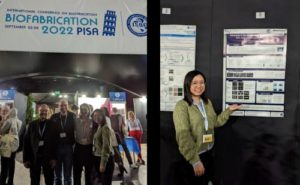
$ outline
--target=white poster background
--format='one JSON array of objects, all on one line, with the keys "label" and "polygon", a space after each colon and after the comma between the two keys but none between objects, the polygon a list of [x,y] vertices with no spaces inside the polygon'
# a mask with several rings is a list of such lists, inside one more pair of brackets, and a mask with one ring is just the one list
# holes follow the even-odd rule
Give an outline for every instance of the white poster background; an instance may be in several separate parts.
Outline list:
[{"label": "white poster background", "polygon": [[160,89],[161,87],[160,96],[160,111],[173,111],[175,107],[176,102],[183,98],[183,84],[186,73],[190,71],[195,69],[195,54],[196,32],[196,26],[184,25],[161,25],[160,30],[160,45],[161,50],[160,59]]},{"label": "white poster background", "polygon": [[224,32],[224,59],[223,71],[224,75],[223,88],[223,109],[227,108],[229,104],[237,103],[242,105],[242,108],[238,111],[235,112],[231,115],[240,116],[273,117],[284,117],[285,76],[287,43],[287,29],[226,29]]},{"label": "white poster background", "polygon": [[[0,0],[0,50],[9,51],[27,51],[50,52],[77,53],[99,53],[103,54],[107,53],[116,54],[146,54],[147,26],[147,16],[146,18],[147,2],[144,0],[96,0],[92,1],[76,0]],[[110,36],[103,34],[104,30],[110,31]],[[70,21],[63,21],[68,18]]]}]

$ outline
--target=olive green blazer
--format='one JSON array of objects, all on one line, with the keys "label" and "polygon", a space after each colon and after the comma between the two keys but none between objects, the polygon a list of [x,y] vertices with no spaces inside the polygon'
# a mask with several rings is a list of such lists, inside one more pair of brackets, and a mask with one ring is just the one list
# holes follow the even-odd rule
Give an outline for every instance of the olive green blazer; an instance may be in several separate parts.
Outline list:
[{"label": "olive green blazer", "polygon": [[100,157],[101,159],[100,165],[102,165],[106,166],[107,163],[110,156],[111,155],[113,154],[113,150],[111,140],[111,132],[107,124],[106,124],[102,126],[98,126],[98,128],[95,134],[94,135],[94,155]]},{"label": "olive green blazer", "polygon": [[[208,131],[205,130],[204,122],[204,118],[196,105],[189,106],[185,100],[180,100],[176,105],[173,114],[173,120],[175,125],[176,137],[180,152],[188,162],[192,165],[199,161],[201,161],[199,157],[199,153],[208,149],[208,144],[203,142],[203,134],[212,134],[214,142],[214,128],[224,125],[227,120],[232,112],[228,108],[219,115],[216,114],[212,104],[209,99],[207,104],[203,103],[205,108],[208,121]],[[214,144],[212,142],[210,145]]]}]

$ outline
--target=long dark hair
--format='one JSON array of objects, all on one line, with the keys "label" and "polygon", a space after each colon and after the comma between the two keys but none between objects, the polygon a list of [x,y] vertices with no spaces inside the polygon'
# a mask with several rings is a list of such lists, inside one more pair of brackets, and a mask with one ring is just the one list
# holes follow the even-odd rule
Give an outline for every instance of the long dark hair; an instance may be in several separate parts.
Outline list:
[{"label": "long dark hair", "polygon": [[94,118],[93,117],[95,112],[97,112],[101,115],[99,116],[103,116],[101,117],[103,118],[101,123],[99,124],[102,125],[106,124],[106,119],[104,111],[100,109],[95,109],[91,115],[93,123],[93,125],[97,124],[98,123],[94,122]]},{"label": "long dark hair", "polygon": [[[205,75],[202,72],[195,70],[188,72],[185,77],[184,82],[184,100],[190,105],[192,105],[193,101],[192,96],[190,90],[191,85],[192,81],[195,76],[200,75],[203,77],[205,84],[206,86],[206,79]],[[206,97],[205,90],[200,97],[202,98],[205,103],[208,103],[208,98]]]}]

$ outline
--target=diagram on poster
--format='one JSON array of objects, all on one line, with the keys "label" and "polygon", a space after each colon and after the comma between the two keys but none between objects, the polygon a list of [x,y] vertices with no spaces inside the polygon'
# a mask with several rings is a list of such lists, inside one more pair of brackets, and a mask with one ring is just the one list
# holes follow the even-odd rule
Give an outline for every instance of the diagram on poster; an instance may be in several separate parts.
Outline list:
[{"label": "diagram on poster", "polygon": [[160,43],[161,47],[160,62],[160,111],[173,111],[175,107],[176,102],[183,98],[183,85],[184,77],[187,72],[195,69],[195,58],[196,26],[184,25],[161,25],[160,30]]},{"label": "diagram on poster", "polygon": [[225,109],[231,104],[241,104],[242,108],[238,111],[236,111],[231,115],[240,116],[273,117],[284,117],[285,73],[286,67],[287,33],[287,29],[224,29],[224,35],[223,82],[223,109]]}]

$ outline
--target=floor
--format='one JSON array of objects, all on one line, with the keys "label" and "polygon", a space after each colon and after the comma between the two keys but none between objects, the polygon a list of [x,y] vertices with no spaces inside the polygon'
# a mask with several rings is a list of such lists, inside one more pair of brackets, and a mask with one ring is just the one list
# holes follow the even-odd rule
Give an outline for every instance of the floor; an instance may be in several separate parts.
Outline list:
[{"label": "floor", "polygon": [[[114,172],[112,185],[147,185],[147,148],[147,144],[142,144],[142,151],[143,159],[145,160],[146,164],[146,165],[141,165],[136,169],[131,169],[129,166],[126,158],[125,155],[122,155],[124,164],[128,172],[128,174],[125,173],[123,178],[118,177],[117,175],[119,171],[117,165],[114,166],[116,166]],[[29,185],[30,183],[29,170],[25,168],[21,162],[19,161],[22,161],[22,153],[18,153],[16,159],[16,167],[15,172],[14,185]],[[41,185],[45,185],[43,181],[43,178],[41,178]],[[84,180],[82,175],[82,184],[84,185]]]}]

